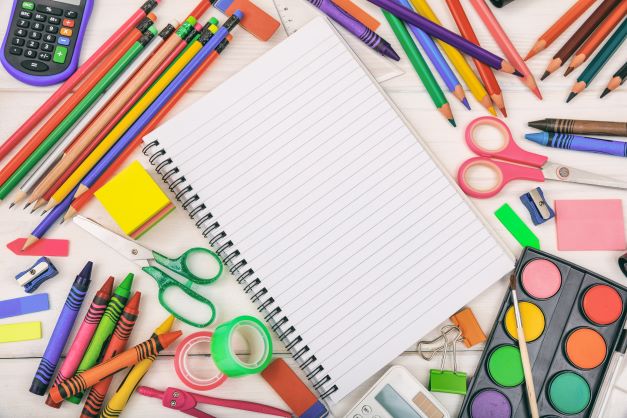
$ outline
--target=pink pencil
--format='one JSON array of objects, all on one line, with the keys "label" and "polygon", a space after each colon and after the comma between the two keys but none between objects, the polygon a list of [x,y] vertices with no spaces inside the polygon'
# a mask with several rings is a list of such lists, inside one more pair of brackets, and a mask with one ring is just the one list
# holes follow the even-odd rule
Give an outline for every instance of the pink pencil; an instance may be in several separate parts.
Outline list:
[{"label": "pink pencil", "polygon": [[[74,340],[60,369],[55,379],[55,386],[74,375],[79,365],[97,327],[105,311],[113,290],[114,277],[109,277],[107,280],[96,294],[88,310]],[[49,396],[46,401],[46,405],[57,408],[61,407],[61,403],[55,403]]]},{"label": "pink pencil", "polygon": [[45,119],[62,100],[110,53],[119,43],[124,37],[128,33],[159,4],[160,0],[147,0],[92,56],[83,64],[78,68],[76,72],[57,89],[53,95],[32,114],[0,147],[0,161],[32,131],[41,121]]},{"label": "pink pencil", "polygon": [[531,72],[500,24],[485,1],[486,0],[470,0],[471,3],[483,22],[487,27],[491,34],[510,63],[515,66],[518,71],[522,72],[524,76],[521,80],[541,101],[543,99],[540,91]]}]

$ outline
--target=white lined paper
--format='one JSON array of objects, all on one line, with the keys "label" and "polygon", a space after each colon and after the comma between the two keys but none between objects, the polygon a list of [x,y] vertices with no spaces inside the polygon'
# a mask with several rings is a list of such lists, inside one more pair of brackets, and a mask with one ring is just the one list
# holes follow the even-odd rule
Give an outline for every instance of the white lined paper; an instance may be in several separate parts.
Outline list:
[{"label": "white lined paper", "polygon": [[303,341],[294,350],[307,346],[332,381],[321,388],[321,392],[335,384],[339,388],[330,398],[337,402],[409,346],[513,268],[513,260],[418,141],[400,115],[324,18],[316,19],[182,113],[146,137],[145,142],[157,139],[232,241],[275,301]]}]

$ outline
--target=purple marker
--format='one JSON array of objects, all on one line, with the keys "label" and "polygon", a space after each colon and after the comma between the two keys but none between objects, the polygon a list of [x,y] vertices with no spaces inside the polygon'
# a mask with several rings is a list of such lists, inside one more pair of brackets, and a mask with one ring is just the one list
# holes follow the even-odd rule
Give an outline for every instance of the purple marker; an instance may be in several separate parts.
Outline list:
[{"label": "purple marker", "polygon": [[336,5],[330,0],[306,0],[358,38],[368,46],[381,54],[397,61],[401,59],[393,49],[389,43],[352,16]]},{"label": "purple marker", "polygon": [[604,154],[623,157],[627,157],[627,142],[608,140],[599,138],[548,132],[540,132],[538,133],[526,134],[525,138],[541,145],[549,147]]},{"label": "purple marker", "polygon": [[65,303],[56,324],[40,363],[30,388],[30,392],[38,395],[43,396],[47,389],[51,381],[57,365],[79,312],[85,296],[91,282],[91,274],[93,262],[89,261],[75,279]]}]

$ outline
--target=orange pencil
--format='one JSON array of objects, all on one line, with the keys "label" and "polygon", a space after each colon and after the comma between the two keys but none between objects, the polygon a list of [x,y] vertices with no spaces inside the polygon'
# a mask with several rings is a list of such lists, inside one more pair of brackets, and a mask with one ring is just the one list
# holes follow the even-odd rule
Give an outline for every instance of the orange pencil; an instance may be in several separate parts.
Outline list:
[{"label": "orange pencil", "polygon": [[550,45],[596,1],[597,0],[579,0],[546,31],[546,32],[541,35],[525,58],[527,60],[548,47]]},{"label": "orange pencil", "polygon": [[156,21],[156,16],[151,13],[147,18],[143,19],[139,25],[127,35],[117,48],[91,73],[72,96],[71,95],[52,116],[0,171],[0,184],[3,184],[13,173],[39,146],[78,104],[108,72],[120,59],[135,42],[141,37],[143,32]]},{"label": "orange pencil", "polygon": [[627,0],[623,0],[598,27],[579,49],[571,61],[564,75],[568,76],[574,69],[578,67],[586,61],[596,49],[620,22],[627,14]]},{"label": "orange pencil", "polygon": [[[473,59],[476,67],[489,95],[504,116],[507,117],[507,115],[501,89],[491,68],[486,65],[477,59]],[[448,6],[462,36],[479,46],[481,46],[476,35],[459,0],[446,0]]]}]

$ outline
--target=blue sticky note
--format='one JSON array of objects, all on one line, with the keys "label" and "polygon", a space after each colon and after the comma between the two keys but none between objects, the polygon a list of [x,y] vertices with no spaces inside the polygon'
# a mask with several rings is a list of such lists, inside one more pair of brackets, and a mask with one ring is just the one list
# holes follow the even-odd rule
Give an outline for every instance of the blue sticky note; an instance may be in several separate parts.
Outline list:
[{"label": "blue sticky note", "polygon": [[47,293],[43,293],[34,295],[0,301],[0,319],[16,316],[37,312],[44,311],[49,309],[49,299]]}]

